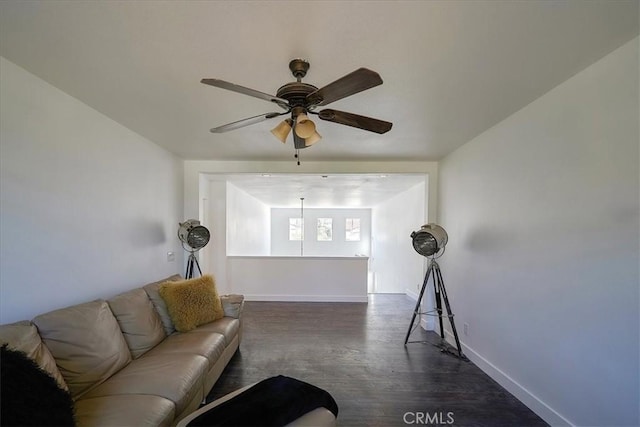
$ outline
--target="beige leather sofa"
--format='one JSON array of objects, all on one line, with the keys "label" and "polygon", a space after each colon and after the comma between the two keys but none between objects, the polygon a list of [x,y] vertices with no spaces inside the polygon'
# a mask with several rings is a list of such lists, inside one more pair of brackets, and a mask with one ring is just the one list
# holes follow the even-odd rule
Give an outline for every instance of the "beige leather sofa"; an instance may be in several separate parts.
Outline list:
[{"label": "beige leather sofa", "polygon": [[81,426],[169,426],[195,411],[208,393],[239,346],[242,335],[242,319],[243,299],[239,296],[221,296],[225,317],[185,333],[176,333],[166,307],[158,292],[159,284],[167,280],[179,280],[181,276],[176,275],[171,277],[119,295],[107,300],[97,300],[39,315],[31,321],[25,321],[0,326],[0,341],[15,349],[25,352],[56,379],[63,388],[68,389],[74,399],[77,423]]}]

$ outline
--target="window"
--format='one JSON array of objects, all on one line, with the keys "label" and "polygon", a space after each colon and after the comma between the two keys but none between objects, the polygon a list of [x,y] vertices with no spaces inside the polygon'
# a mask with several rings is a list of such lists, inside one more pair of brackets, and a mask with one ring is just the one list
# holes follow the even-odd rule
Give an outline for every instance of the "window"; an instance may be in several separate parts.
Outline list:
[{"label": "window", "polygon": [[332,218],[317,218],[317,241],[332,241]]},{"label": "window", "polygon": [[304,222],[303,218],[289,218],[289,241],[299,241],[303,240],[304,230]]},{"label": "window", "polygon": [[345,225],[345,241],[360,241],[360,218],[347,218]]}]

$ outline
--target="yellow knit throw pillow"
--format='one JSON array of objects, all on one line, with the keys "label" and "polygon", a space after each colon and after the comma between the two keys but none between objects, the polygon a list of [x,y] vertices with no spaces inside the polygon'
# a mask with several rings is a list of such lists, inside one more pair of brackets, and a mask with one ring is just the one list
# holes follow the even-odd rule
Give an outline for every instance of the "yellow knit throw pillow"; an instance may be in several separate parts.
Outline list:
[{"label": "yellow knit throw pillow", "polygon": [[159,286],[159,293],[166,303],[169,313],[177,331],[182,332],[186,332],[195,328],[200,325],[222,318],[224,314],[221,301],[217,292],[213,276],[209,275],[186,280],[171,282],[165,282]]}]

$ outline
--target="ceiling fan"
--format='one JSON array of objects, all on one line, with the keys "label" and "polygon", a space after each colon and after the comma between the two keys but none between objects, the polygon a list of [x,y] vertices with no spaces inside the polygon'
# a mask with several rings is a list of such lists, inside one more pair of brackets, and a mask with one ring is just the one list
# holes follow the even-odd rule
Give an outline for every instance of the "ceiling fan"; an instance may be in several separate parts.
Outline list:
[{"label": "ceiling fan", "polygon": [[202,79],[201,83],[266,100],[274,103],[285,111],[271,112],[247,118],[210,129],[211,133],[222,133],[264,121],[268,119],[290,114],[290,117],[279,123],[271,132],[284,144],[289,133],[293,128],[293,138],[297,156],[297,150],[308,147],[319,141],[321,137],[316,130],[315,124],[308,118],[308,114],[317,115],[320,119],[381,134],[388,132],[393,123],[364,116],[332,109],[323,109],[317,112],[313,110],[317,108],[379,85],[383,83],[379,74],[366,68],[360,68],[319,89],[315,86],[301,81],[305,77],[310,65],[308,61],[301,59],[293,59],[288,65],[296,81],[284,85],[279,88],[275,96],[221,80],[208,78]]}]

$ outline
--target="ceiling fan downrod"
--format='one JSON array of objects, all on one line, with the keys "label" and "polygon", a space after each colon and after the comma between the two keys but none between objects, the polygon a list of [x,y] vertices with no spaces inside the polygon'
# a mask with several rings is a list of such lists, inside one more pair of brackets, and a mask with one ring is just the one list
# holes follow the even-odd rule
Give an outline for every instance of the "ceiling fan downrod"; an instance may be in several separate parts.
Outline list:
[{"label": "ceiling fan downrod", "polygon": [[289,67],[293,75],[297,80],[297,82],[301,82],[301,79],[305,77],[307,72],[310,67],[310,63],[303,59],[294,59],[289,63]]}]

